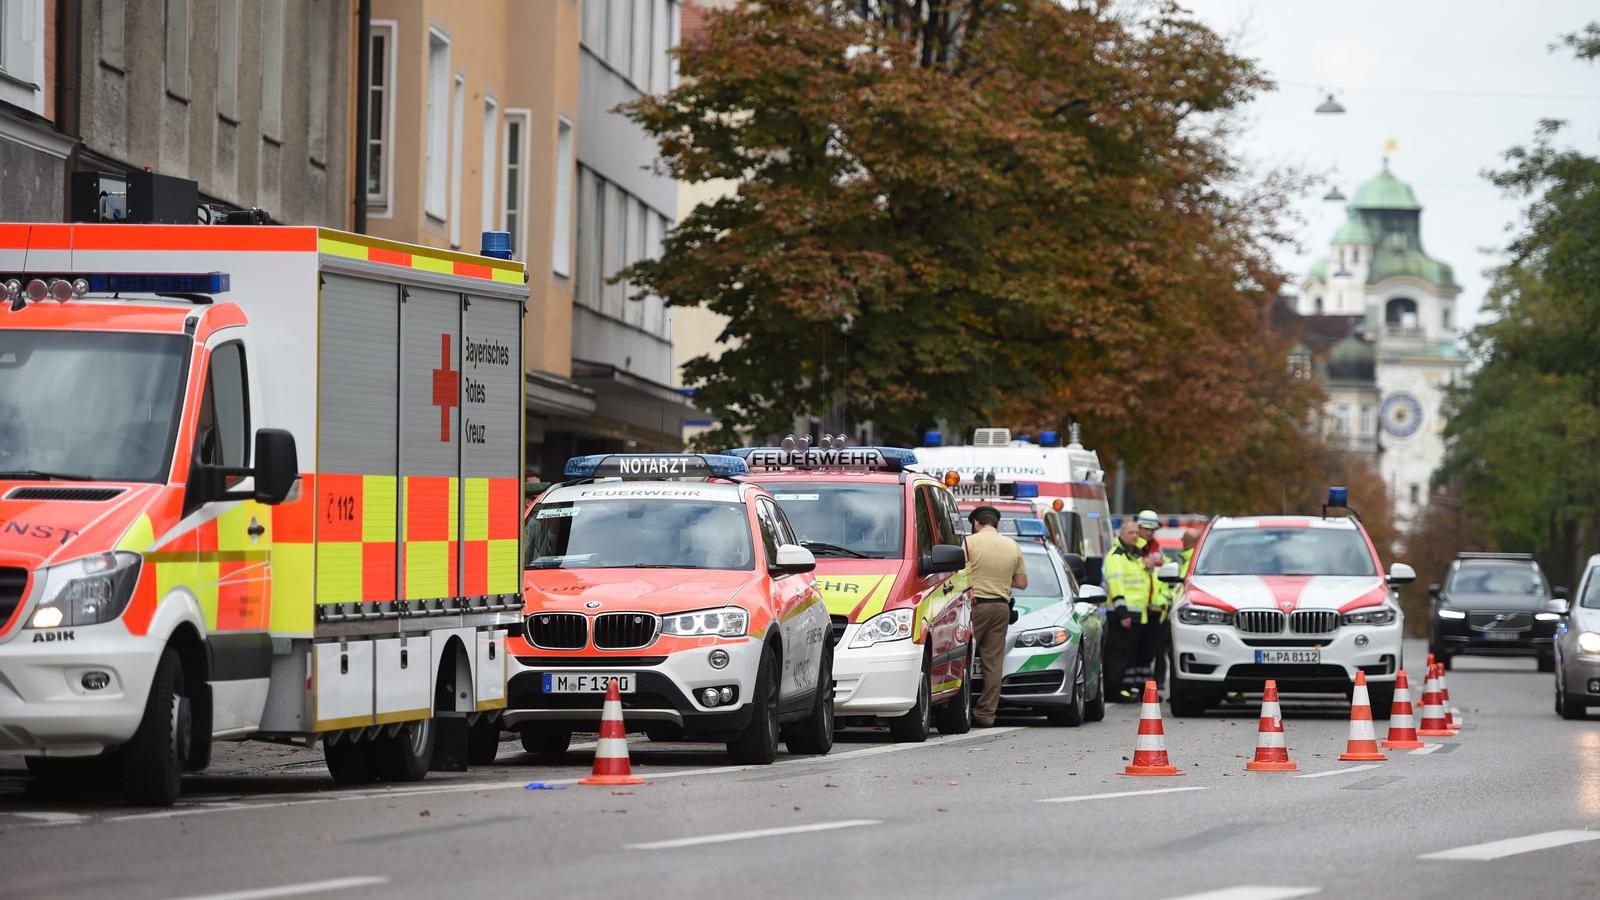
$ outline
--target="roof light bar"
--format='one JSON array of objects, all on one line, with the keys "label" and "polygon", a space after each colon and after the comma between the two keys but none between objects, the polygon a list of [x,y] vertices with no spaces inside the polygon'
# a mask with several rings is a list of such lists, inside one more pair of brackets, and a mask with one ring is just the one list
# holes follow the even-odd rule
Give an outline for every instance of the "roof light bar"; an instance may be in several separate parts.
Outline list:
[{"label": "roof light bar", "polygon": [[1040,492],[1038,483],[1028,482],[1019,482],[1014,485],[1014,491],[1013,496],[1017,499],[1030,499],[1039,497]]},{"label": "roof light bar", "polygon": [[570,458],[565,466],[564,473],[567,478],[582,479],[612,477],[641,480],[654,480],[674,478],[729,478],[749,474],[744,460],[732,456],[705,454],[639,453],[635,454],[599,454]]},{"label": "roof light bar", "polygon": [[231,288],[230,274],[219,272],[204,273],[113,273],[91,274],[84,276],[90,291],[97,293],[213,294],[228,292]]},{"label": "roof light bar", "polygon": [[1016,522],[1017,534],[1024,537],[1046,537],[1048,533],[1043,519],[1035,518],[1018,518]]},{"label": "roof light bar", "polygon": [[752,469],[793,469],[810,470],[833,469],[864,469],[876,471],[898,472],[916,464],[916,453],[910,449],[887,447],[851,447],[792,449],[780,447],[757,447],[753,448],[737,448],[724,451],[724,455],[741,459]]}]

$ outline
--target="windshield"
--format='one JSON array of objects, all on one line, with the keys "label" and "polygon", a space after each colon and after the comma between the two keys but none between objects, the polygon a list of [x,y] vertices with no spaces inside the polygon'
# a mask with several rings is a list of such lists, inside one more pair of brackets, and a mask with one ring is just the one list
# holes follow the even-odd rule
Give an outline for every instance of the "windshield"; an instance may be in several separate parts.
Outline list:
[{"label": "windshield", "polygon": [[858,483],[776,482],[762,485],[773,494],[802,542],[817,556],[862,556],[874,558],[901,558],[904,533],[904,487],[900,484]]},{"label": "windshield", "polygon": [[1018,613],[1026,614],[1062,601],[1065,595],[1065,587],[1054,565],[1047,552],[1031,551],[1024,549],[1023,556],[1028,582],[1028,588],[1012,590]]},{"label": "windshield", "polygon": [[617,499],[546,503],[536,506],[525,521],[526,567],[536,569],[650,568],[751,569],[754,561],[750,529],[744,504],[735,502],[708,502],[701,500]]},{"label": "windshield", "polygon": [[0,477],[55,476],[86,480],[165,482],[191,339],[185,336],[78,331],[0,330]]},{"label": "windshield", "polygon": [[1304,527],[1300,528],[1247,528],[1214,530],[1206,540],[1193,569],[1193,575],[1228,575],[1371,576],[1376,574],[1375,565],[1367,544],[1357,531]]},{"label": "windshield", "polygon": [[1549,595],[1545,581],[1539,570],[1531,564],[1517,564],[1491,565],[1476,564],[1462,566],[1455,571],[1449,583],[1448,591],[1453,594],[1483,594],[1512,595],[1533,598],[1542,598]]}]

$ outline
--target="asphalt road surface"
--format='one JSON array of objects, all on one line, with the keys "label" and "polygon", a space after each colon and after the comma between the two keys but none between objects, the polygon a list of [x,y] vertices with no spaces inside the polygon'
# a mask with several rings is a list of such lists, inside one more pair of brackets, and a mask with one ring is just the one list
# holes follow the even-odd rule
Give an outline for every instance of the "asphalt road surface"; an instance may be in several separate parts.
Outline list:
[{"label": "asphalt road surface", "polygon": [[[1552,710],[1552,681],[1527,660],[1460,660],[1450,679],[1453,701],[1466,718],[1463,733],[1418,752],[1391,751],[1386,763],[1339,763],[1348,726],[1342,709],[1285,702],[1288,743],[1299,774],[1245,774],[1255,739],[1255,707],[1215,712],[1204,719],[1166,720],[1167,746],[1182,778],[1119,777],[1133,750],[1138,706],[1113,706],[1104,722],[1071,729],[1004,717],[999,728],[913,745],[888,744],[886,733],[846,732],[828,757],[781,757],[770,767],[729,767],[720,747],[631,742],[634,769],[650,783],[628,788],[582,787],[593,745],[576,745],[560,767],[534,763],[514,741],[503,744],[497,765],[393,788],[336,789],[315,753],[260,745],[223,745],[208,773],[187,778],[178,808],[151,812],[111,803],[92,785],[54,794],[27,779],[19,758],[0,756],[0,896],[161,898],[388,897],[767,897],[1188,898],[1264,900],[1305,896],[1367,898],[1600,897],[1600,720],[1564,722]],[[1411,643],[1406,656],[1420,669],[1423,647]]]}]

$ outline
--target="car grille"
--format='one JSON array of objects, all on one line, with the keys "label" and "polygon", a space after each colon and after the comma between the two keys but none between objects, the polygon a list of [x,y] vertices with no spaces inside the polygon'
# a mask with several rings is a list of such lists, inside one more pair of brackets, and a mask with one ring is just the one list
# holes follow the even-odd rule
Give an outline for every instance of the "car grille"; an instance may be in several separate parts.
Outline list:
[{"label": "car grille", "polygon": [[527,618],[528,635],[532,644],[543,649],[583,649],[587,644],[587,617],[581,614],[563,613],[535,613]]},{"label": "car grille", "polygon": [[842,639],[845,633],[848,622],[848,617],[840,615],[830,615],[832,639],[836,646]]},{"label": "car grille", "polygon": [[1264,634],[1277,634],[1283,630],[1284,622],[1284,614],[1277,610],[1242,610],[1236,613],[1235,619],[1238,630],[1245,633]]},{"label": "car grille", "polygon": [[1506,612],[1481,611],[1469,613],[1469,624],[1473,629],[1481,631],[1493,630],[1500,631],[1525,631],[1532,627],[1533,619],[1531,614],[1526,612]]},{"label": "car grille", "polygon": [[28,581],[28,571],[24,568],[0,567],[0,629],[5,626],[24,597]]},{"label": "car grille", "polygon": [[597,649],[617,650],[636,649],[648,646],[655,641],[661,620],[653,614],[641,612],[603,613],[596,617],[594,631],[594,644]]},{"label": "car grille", "polygon": [[1304,610],[1291,613],[1289,617],[1290,630],[1297,634],[1326,634],[1335,631],[1338,627],[1339,622],[1338,613],[1334,611],[1314,610]]}]

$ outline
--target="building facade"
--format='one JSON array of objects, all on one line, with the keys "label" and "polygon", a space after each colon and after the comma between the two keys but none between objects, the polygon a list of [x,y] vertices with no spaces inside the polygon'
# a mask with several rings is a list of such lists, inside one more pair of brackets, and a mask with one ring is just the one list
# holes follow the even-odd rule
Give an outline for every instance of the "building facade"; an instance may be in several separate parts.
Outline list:
[{"label": "building facade", "polygon": [[0,193],[0,221],[63,221],[67,162],[73,142],[57,129],[58,105],[57,77],[58,59],[57,0],[0,0],[0,173],[4,173],[5,190]]},{"label": "building facade", "polygon": [[145,169],[198,182],[202,201],[238,208],[260,207],[278,222],[345,227],[350,219],[350,104],[355,4],[349,0],[54,0],[76,18],[75,106],[61,118],[63,128],[81,138],[70,168],[116,176]]},{"label": "building facade", "polygon": [[[1354,437],[1357,445],[1376,453],[1400,525],[1411,523],[1427,501],[1431,476],[1442,461],[1444,452],[1442,406],[1446,390],[1460,379],[1467,365],[1458,345],[1456,302],[1460,291],[1450,266],[1431,257],[1424,251],[1420,233],[1421,208],[1412,189],[1391,173],[1386,159],[1381,173],[1358,188],[1349,205],[1347,221],[1333,234],[1330,257],[1317,262],[1300,285],[1299,314],[1313,318],[1351,317],[1361,334],[1350,340],[1371,337],[1375,391],[1360,385],[1366,351],[1357,344],[1336,345],[1330,352],[1329,401],[1322,419],[1329,432]],[[1333,378],[1333,352],[1341,352],[1339,378]]]}]

